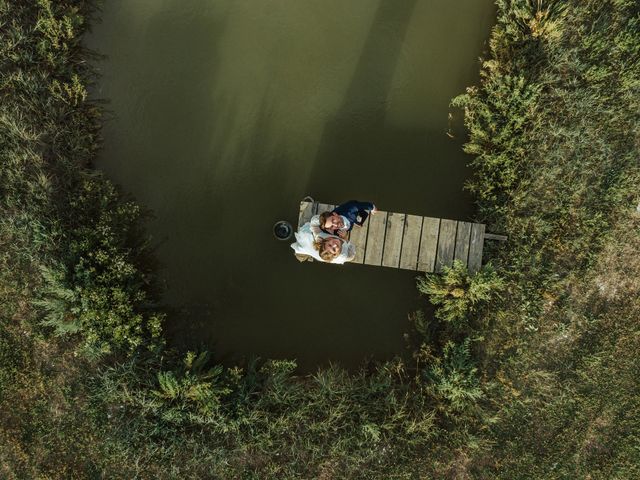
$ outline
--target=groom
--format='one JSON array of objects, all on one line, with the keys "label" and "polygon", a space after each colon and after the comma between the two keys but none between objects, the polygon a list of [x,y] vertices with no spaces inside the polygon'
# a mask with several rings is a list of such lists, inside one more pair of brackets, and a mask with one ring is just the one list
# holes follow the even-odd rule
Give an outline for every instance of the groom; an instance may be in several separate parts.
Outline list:
[{"label": "groom", "polygon": [[311,218],[311,224],[312,231],[316,237],[321,231],[327,234],[336,235],[341,238],[345,238],[354,225],[361,227],[367,219],[369,213],[374,214],[378,211],[372,202],[361,202],[353,200],[337,206],[332,212],[324,212]]}]

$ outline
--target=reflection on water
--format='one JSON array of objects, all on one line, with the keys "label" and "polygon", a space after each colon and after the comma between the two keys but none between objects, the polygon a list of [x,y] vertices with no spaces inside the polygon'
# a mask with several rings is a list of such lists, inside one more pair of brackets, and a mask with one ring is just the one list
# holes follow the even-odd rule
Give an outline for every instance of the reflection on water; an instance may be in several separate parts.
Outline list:
[{"label": "reflection on water", "polygon": [[[157,215],[150,228],[158,244],[169,303],[183,313],[167,327],[177,344],[210,348],[223,360],[235,361],[249,355],[296,358],[304,369],[331,360],[354,366],[367,357],[387,358],[403,350],[402,333],[408,330],[407,313],[420,305],[412,272],[354,265],[336,266],[296,262],[287,243],[273,240],[272,225],[281,218],[295,223],[299,200],[307,194],[332,204],[352,198],[375,201],[379,208],[415,214],[467,219],[472,212],[469,198],[460,190],[468,173],[460,139],[447,137],[449,100],[475,81],[478,63],[493,17],[492,0],[323,0],[238,1],[226,0],[112,0],[104,6],[103,20],[89,40],[89,46],[109,56],[99,67],[103,76],[96,94],[111,101],[112,118],[105,127],[105,148],[97,165]],[[462,136],[461,125],[455,125],[454,134]]]}]

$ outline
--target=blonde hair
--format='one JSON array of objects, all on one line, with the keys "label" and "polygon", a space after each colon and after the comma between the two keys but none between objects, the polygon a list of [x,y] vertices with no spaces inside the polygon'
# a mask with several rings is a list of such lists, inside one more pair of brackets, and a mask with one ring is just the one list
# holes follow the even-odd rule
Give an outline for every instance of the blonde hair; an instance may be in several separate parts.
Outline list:
[{"label": "blonde hair", "polygon": [[[320,258],[326,262],[331,262],[340,255],[340,251],[333,253],[325,250],[324,247],[326,242],[331,238],[339,238],[337,237],[328,237],[326,238],[318,239],[314,241],[314,247],[319,253]],[[341,242],[342,244],[342,239]]]}]

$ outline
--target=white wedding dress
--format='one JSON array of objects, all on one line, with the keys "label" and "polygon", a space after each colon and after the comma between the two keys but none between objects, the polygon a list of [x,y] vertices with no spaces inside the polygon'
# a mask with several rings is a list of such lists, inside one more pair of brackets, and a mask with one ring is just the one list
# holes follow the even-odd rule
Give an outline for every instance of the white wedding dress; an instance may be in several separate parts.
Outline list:
[{"label": "white wedding dress", "polygon": [[311,223],[305,223],[295,234],[296,242],[290,245],[296,254],[307,255],[318,261],[323,261],[319,255],[319,253],[314,247],[314,235],[311,229]]},{"label": "white wedding dress", "polygon": [[[296,254],[307,255],[318,261],[324,262],[319,253],[314,247],[314,242],[315,238],[311,227],[311,223],[308,222],[300,228],[298,232],[295,232],[296,242],[291,245]],[[343,241],[341,253],[330,263],[335,264],[343,264],[355,257],[355,246],[347,241]],[[318,234],[318,237],[325,238],[333,235],[322,233]]]}]

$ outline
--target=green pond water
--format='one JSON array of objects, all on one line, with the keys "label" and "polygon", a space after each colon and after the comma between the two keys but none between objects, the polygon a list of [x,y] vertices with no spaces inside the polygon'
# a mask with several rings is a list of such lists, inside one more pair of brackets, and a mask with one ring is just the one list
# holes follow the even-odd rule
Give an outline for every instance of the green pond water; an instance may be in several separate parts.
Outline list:
[{"label": "green pond water", "polygon": [[368,358],[385,359],[405,351],[404,333],[409,331],[408,313],[427,304],[415,290],[416,273],[369,266],[298,263],[288,243],[273,239],[272,225],[281,218],[296,223],[299,202],[306,194],[329,204],[351,199],[372,200],[383,210],[466,220],[474,213],[470,197],[461,189],[469,173],[461,146],[465,138],[460,113],[450,109],[449,100],[477,81],[478,57],[483,53],[494,17],[493,0],[108,0],[86,44],[107,57],[97,65],[102,77],[92,95],[109,101],[103,151],[96,166],[156,215],[148,227],[158,248],[166,301],[174,310],[166,328],[172,343],[184,348],[208,348],[222,362],[233,363],[250,357],[295,358],[303,371],[333,361],[353,368]]}]

